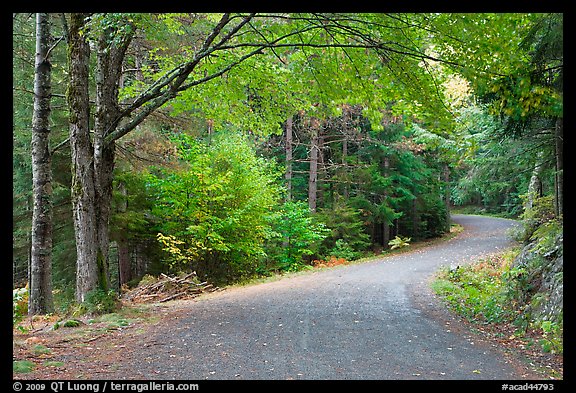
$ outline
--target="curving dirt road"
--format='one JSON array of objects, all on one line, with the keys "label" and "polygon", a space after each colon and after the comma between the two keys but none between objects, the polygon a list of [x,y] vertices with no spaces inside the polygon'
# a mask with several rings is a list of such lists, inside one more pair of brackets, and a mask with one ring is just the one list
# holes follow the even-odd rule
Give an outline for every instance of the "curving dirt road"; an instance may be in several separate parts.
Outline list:
[{"label": "curving dirt road", "polygon": [[513,359],[509,358],[495,347],[469,332],[451,316],[433,295],[429,287],[429,279],[440,266],[466,262],[510,246],[510,241],[507,231],[515,221],[483,217],[454,215],[452,220],[464,226],[465,230],[455,238],[430,247],[370,262],[317,271],[268,283],[232,289],[186,303],[173,318],[164,321],[142,336],[142,345],[132,351],[108,378],[126,379],[280,379],[284,380],[299,379],[514,379],[533,378]]}]

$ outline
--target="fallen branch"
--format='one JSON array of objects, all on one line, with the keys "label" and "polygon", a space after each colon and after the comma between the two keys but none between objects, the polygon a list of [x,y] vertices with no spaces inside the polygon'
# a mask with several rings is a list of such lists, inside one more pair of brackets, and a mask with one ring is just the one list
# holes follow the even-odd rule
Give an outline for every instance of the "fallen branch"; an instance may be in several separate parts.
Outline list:
[{"label": "fallen branch", "polygon": [[213,292],[220,289],[206,282],[198,282],[196,272],[192,272],[180,277],[173,277],[162,273],[154,281],[146,280],[137,287],[125,293],[122,297],[123,300],[140,303],[145,302],[156,302],[163,303],[172,300],[183,298],[192,298],[206,292]]}]

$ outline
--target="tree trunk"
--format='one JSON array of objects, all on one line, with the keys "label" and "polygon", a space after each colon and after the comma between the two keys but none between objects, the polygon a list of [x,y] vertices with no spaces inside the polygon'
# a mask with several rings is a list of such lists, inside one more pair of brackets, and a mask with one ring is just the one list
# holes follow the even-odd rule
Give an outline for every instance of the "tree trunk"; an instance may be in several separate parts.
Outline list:
[{"label": "tree trunk", "polygon": [[563,214],[563,119],[564,118],[560,117],[556,120],[555,131],[556,174],[556,213],[558,216]]},{"label": "tree trunk", "polygon": [[348,171],[347,163],[348,149],[348,145],[347,136],[345,133],[344,138],[344,139],[342,143],[342,171],[344,175],[344,184],[343,195],[346,201],[349,199],[349,194]]},{"label": "tree trunk", "polygon": [[51,257],[53,228],[52,215],[51,156],[49,150],[49,136],[50,130],[49,119],[51,110],[50,106],[51,88],[51,65],[48,58],[49,54],[50,39],[49,16],[45,13],[36,13],[36,44],[34,94],[34,108],[32,130],[32,144],[33,208],[31,238],[31,257],[29,277],[29,300],[28,311],[30,315],[51,313],[54,309],[52,291]]},{"label": "tree trunk", "polygon": [[286,157],[286,171],[285,175],[287,192],[286,199],[287,201],[291,201],[292,197],[292,177],[293,173],[292,169],[293,151],[292,139],[293,137],[293,119],[291,115],[286,122],[286,137],[285,141],[286,145],[285,149]]},{"label": "tree trunk", "polygon": [[418,233],[418,229],[419,223],[420,222],[417,210],[417,198],[416,195],[412,201],[412,207],[411,212],[412,218],[412,237],[416,237]]},{"label": "tree trunk", "polygon": [[[389,248],[390,234],[390,225],[393,224],[386,221],[383,224],[383,229],[382,227],[383,235],[383,246],[385,249]],[[389,157],[384,157],[384,176],[388,177],[389,175],[389,170],[390,164]],[[388,197],[388,192],[384,190],[384,196],[383,194],[384,201],[386,201]]]},{"label": "tree trunk", "polygon": [[450,199],[451,195],[450,186],[450,169],[448,163],[444,163],[443,168],[444,193],[444,200],[446,212],[446,219],[444,231],[449,232],[450,230]]},{"label": "tree trunk", "polygon": [[[121,289],[123,284],[127,283],[132,279],[131,270],[131,263],[129,242],[125,234],[126,232],[121,230],[117,239],[118,251],[118,262],[119,284],[119,288]],[[121,213],[126,213],[128,205],[127,200],[127,190],[126,186],[123,182],[119,182],[118,189],[123,198],[118,210]]]},{"label": "tree trunk", "polygon": [[121,239],[117,241],[118,249],[118,262],[119,282],[119,286],[121,290],[122,285],[127,284],[132,278],[131,260],[130,253],[130,245],[127,239]]},{"label": "tree trunk", "polygon": [[317,190],[318,168],[318,159],[319,153],[318,138],[319,120],[313,117],[310,121],[311,144],[310,153],[310,162],[309,173],[308,192],[309,210],[312,212],[316,212],[317,204]]},{"label": "tree trunk", "polygon": [[146,272],[148,268],[148,261],[145,244],[141,241],[136,241],[134,247],[135,269],[134,276],[139,278],[143,276]]},{"label": "tree trunk", "polygon": [[69,31],[69,76],[68,101],[70,113],[70,139],[73,163],[72,196],[77,253],[77,276],[76,299],[82,303],[89,291],[99,288],[103,290],[109,290],[109,223],[111,211],[112,187],[115,151],[114,141],[105,142],[105,138],[113,131],[120,114],[118,102],[118,92],[124,56],[132,36],[128,35],[122,36],[119,42],[112,39],[115,32],[110,28],[100,34],[97,45],[96,84],[96,109],[94,117],[94,131],[93,142],[90,137],[89,122],[89,71],[90,50],[82,30],[85,23],[85,14],[72,14],[70,18]]},{"label": "tree trunk", "polygon": [[97,288],[98,284],[97,249],[97,240],[96,199],[94,187],[94,158],[89,126],[90,109],[89,102],[89,71],[90,49],[82,30],[85,23],[85,14],[70,14],[68,45],[69,81],[67,96],[69,111],[70,140],[72,161],[72,173],[71,196],[77,254],[76,289],[76,301],[84,302],[87,293]]},{"label": "tree trunk", "polygon": [[109,251],[110,239],[109,234],[113,181],[113,173],[115,161],[115,142],[105,143],[105,138],[114,128],[114,123],[120,115],[120,108],[118,102],[119,87],[122,74],[122,65],[126,50],[130,42],[132,35],[124,36],[120,42],[113,43],[114,29],[108,28],[99,36],[97,54],[97,60],[95,76],[96,82],[96,108],[94,126],[94,173],[96,205],[97,235],[97,263],[99,275],[99,284],[103,290],[108,290],[110,285]]},{"label": "tree trunk", "polygon": [[351,107],[348,105],[344,105],[342,108],[342,113],[343,127],[342,132],[343,136],[342,147],[342,160],[343,186],[343,195],[346,201],[349,199],[349,193],[348,170],[347,164],[348,150],[348,138],[350,125],[351,113]]},{"label": "tree trunk", "polygon": [[542,165],[542,161],[543,155],[541,151],[538,154],[537,158],[530,180],[528,187],[528,194],[526,204],[524,208],[527,210],[533,209],[532,208],[536,199],[543,196],[543,188],[541,179]]}]

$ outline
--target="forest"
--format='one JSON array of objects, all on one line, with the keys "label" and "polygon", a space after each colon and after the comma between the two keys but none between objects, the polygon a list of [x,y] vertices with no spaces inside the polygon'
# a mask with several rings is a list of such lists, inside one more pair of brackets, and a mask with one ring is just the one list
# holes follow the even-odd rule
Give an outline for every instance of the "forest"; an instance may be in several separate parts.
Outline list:
[{"label": "forest", "polygon": [[554,13],[357,13],[242,13],[220,14],[180,13],[13,13],[13,244],[12,289],[26,288],[27,305],[20,316],[63,312],[73,305],[104,300],[138,284],[142,277],[196,272],[200,280],[222,286],[270,275],[303,270],[336,259],[352,261],[448,234],[452,210],[520,219],[528,223],[523,240],[562,233],[563,183],[563,14]]}]

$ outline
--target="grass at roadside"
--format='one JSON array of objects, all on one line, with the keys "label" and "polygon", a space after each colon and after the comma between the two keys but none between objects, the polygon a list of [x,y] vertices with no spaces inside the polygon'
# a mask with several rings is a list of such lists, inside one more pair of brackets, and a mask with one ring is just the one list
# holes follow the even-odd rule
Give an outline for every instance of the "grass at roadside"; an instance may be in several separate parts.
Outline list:
[{"label": "grass at roadside", "polygon": [[489,256],[474,263],[453,267],[446,267],[438,271],[431,288],[440,296],[450,309],[471,324],[471,329],[483,334],[496,341],[504,347],[521,351],[530,359],[532,366],[551,378],[562,378],[563,368],[562,353],[563,355],[562,332],[550,325],[528,321],[524,315],[525,307],[516,301],[514,269],[510,266],[519,249],[513,249]]}]

